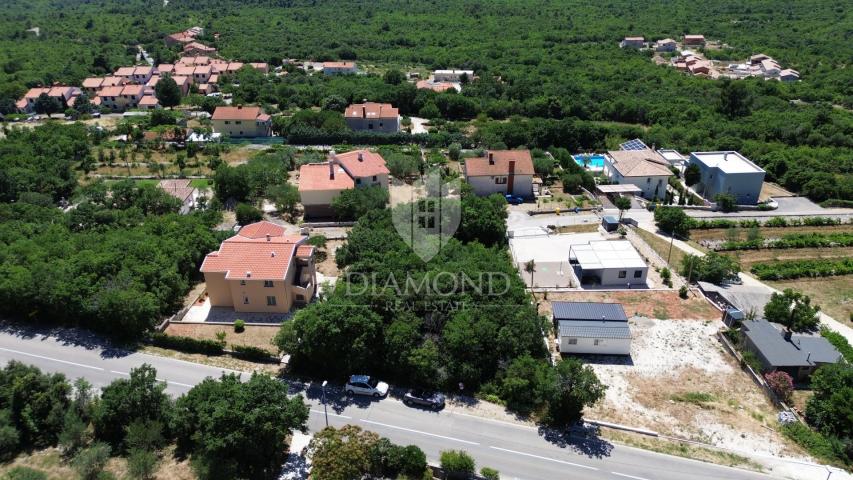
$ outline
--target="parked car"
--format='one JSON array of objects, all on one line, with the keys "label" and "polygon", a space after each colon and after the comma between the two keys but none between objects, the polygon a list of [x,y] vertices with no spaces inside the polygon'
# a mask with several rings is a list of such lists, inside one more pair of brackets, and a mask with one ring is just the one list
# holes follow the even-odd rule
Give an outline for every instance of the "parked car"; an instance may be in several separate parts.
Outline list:
[{"label": "parked car", "polygon": [[389,385],[367,375],[352,375],[346,385],[345,388],[347,395],[351,396],[356,394],[372,396],[376,398],[383,397],[389,392]]},{"label": "parked car", "polygon": [[445,398],[443,394],[426,390],[414,389],[410,390],[404,395],[403,400],[404,404],[411,406],[423,406],[435,410],[439,410],[445,406]]},{"label": "parked car", "polygon": [[519,196],[508,194],[504,196],[506,200],[509,204],[516,205],[518,205],[524,203],[524,198]]}]

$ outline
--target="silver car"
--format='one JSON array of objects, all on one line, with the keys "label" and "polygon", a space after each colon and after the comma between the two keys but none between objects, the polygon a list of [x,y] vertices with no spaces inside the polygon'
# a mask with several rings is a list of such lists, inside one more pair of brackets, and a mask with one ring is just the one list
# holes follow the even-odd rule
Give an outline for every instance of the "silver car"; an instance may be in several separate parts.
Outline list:
[{"label": "silver car", "polygon": [[345,388],[347,395],[351,396],[357,394],[371,396],[377,398],[386,396],[389,390],[389,386],[387,383],[379,381],[367,375],[352,375],[346,385]]}]

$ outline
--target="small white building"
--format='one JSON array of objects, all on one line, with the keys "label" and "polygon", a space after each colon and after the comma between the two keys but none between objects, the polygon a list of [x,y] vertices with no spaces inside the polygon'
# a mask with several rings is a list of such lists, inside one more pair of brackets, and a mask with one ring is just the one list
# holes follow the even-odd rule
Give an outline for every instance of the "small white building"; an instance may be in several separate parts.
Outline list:
[{"label": "small white building", "polygon": [[637,49],[645,47],[645,41],[644,37],[638,36],[633,37],[625,37],[620,43],[620,48],[637,48]]},{"label": "small white building", "polygon": [[474,74],[474,70],[462,70],[451,69],[447,70],[437,70],[433,72],[433,82],[461,82],[464,75],[468,80],[473,80]]},{"label": "small white building", "polygon": [[642,190],[642,196],[647,199],[663,199],[666,195],[668,180],[673,174],[669,167],[670,163],[656,151],[647,148],[639,150],[627,150],[609,151],[604,163],[604,172],[614,184],[633,184]]},{"label": "small white building", "polygon": [[687,162],[687,158],[685,157],[677,151],[672,149],[660,149],[656,152],[670,163],[671,166],[680,167],[684,166]]},{"label": "small white building", "polygon": [[569,250],[569,262],[581,284],[588,284],[629,288],[646,286],[648,271],[648,267],[628,240],[598,240],[579,245],[572,245]]},{"label": "small white building", "polygon": [[552,305],[553,320],[558,331],[561,353],[617,355],[630,355],[631,345],[631,334],[627,317],[621,304],[613,303],[569,302],[554,301]]}]

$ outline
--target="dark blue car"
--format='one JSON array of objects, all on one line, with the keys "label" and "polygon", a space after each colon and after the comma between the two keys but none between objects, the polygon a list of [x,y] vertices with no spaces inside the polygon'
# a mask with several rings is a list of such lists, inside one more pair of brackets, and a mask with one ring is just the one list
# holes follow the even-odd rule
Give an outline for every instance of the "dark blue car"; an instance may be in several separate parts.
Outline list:
[{"label": "dark blue car", "polygon": [[519,196],[507,194],[505,197],[506,201],[510,204],[515,205],[519,205],[525,202],[524,198]]}]

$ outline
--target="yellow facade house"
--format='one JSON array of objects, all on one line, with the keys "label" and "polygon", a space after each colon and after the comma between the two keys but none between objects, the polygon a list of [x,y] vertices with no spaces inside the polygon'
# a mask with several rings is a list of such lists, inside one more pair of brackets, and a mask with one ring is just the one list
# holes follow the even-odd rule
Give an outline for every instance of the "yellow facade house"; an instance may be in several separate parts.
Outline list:
[{"label": "yellow facade house", "polygon": [[264,221],[244,226],[236,235],[225,240],[217,251],[207,255],[201,267],[205,278],[208,296],[212,307],[230,307],[239,312],[286,313],[294,306],[307,304],[314,296],[316,289],[316,273],[314,261],[314,248],[306,244],[307,236],[284,234],[284,228],[271,222]]}]

